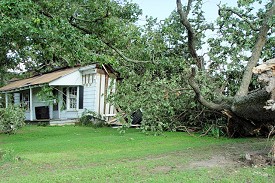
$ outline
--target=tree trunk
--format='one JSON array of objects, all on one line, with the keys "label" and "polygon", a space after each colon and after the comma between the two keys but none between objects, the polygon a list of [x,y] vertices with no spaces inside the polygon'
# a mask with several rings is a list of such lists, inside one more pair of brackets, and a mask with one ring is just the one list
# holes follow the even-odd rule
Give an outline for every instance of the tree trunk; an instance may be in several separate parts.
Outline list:
[{"label": "tree trunk", "polygon": [[245,119],[253,121],[253,123],[257,124],[268,123],[275,123],[275,111],[265,109],[266,103],[270,98],[271,94],[269,93],[264,89],[256,91],[255,91],[245,96],[237,98],[234,102],[231,108],[232,110],[236,115]]},{"label": "tree trunk", "polygon": [[260,58],[262,50],[267,40],[267,34],[270,29],[270,25],[267,23],[270,21],[272,21],[272,18],[275,12],[275,9],[274,0],[273,0],[271,8],[268,10],[263,20],[263,23],[260,29],[258,37],[256,42],[252,51],[252,54],[249,60],[243,75],[243,78],[242,78],[240,87],[236,95],[237,96],[243,96],[247,95],[249,86],[251,82],[252,74],[252,70],[257,64]]},{"label": "tree trunk", "polygon": [[229,117],[228,132],[230,136],[243,136],[259,134],[261,133],[266,135],[270,135],[270,131],[274,128],[275,124],[275,88],[275,59],[272,59],[253,69],[254,74],[259,74],[259,81],[263,81],[266,86],[262,89],[252,92],[245,96],[236,97],[231,107],[231,111],[225,114]]}]

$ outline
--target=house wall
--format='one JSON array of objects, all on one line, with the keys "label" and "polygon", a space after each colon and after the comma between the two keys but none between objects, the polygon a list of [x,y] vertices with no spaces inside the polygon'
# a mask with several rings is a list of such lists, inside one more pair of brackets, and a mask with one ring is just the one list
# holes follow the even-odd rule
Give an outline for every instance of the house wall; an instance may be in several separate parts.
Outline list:
[{"label": "house wall", "polygon": [[83,111],[82,108],[81,110],[73,111],[69,111],[65,110],[61,111],[60,115],[60,119],[75,119],[81,117],[81,115]]},{"label": "house wall", "polygon": [[110,104],[107,100],[108,95],[109,95],[114,92],[115,88],[115,85],[110,88],[111,84],[111,81],[115,78],[112,78],[102,70],[98,69],[97,72],[95,79],[96,77],[96,84],[97,82],[96,89],[95,110],[95,112],[101,115],[106,117],[106,120],[109,120],[110,117],[115,115],[116,113],[114,106],[110,105]]},{"label": "house wall", "polygon": [[59,112],[57,111],[53,111],[53,115],[52,119],[59,119]]},{"label": "house wall", "polygon": [[[51,120],[53,117],[53,107],[50,101],[41,101],[37,95],[41,89],[42,88],[32,88],[32,109],[33,120],[34,120],[38,119],[36,117],[35,108],[37,107],[48,106],[49,108],[49,114]],[[22,90],[21,92],[17,92],[13,94],[14,96],[14,104],[16,105],[20,105],[20,93],[23,92]],[[26,120],[30,120],[30,115],[31,117],[30,110],[31,112],[30,108],[29,110],[25,111],[25,118]],[[27,91],[28,92],[30,92],[29,88]],[[23,90],[25,91],[27,90]],[[29,106],[31,106],[30,104]]]},{"label": "house wall", "polygon": [[14,104],[16,105],[20,105],[20,93],[14,93]]},{"label": "house wall", "polygon": [[[16,105],[20,106],[21,103],[20,98],[20,92],[15,92],[14,94],[13,92],[14,105]],[[26,110],[28,111],[25,111],[25,118],[26,120],[30,120],[30,110]]]},{"label": "house wall", "polygon": [[25,113],[25,120],[30,120],[30,112],[28,111],[26,112]]},{"label": "house wall", "polygon": [[84,84],[84,86],[83,107],[85,109],[96,112],[96,104],[95,104],[96,99],[96,95],[97,89],[96,91],[97,85],[99,83],[94,82],[90,85],[85,86]]},{"label": "house wall", "polygon": [[[84,95],[83,100],[84,98],[83,108],[97,113],[101,115],[102,116],[108,116],[107,119],[108,120],[110,116],[114,116],[115,114],[114,106],[110,105],[107,101],[107,96],[112,93],[113,93],[115,89],[114,86],[110,89],[111,82],[113,79],[104,71],[100,69],[92,69],[88,70],[82,71],[82,77],[83,77],[82,81],[84,88]],[[89,84],[85,83],[86,82],[85,77],[85,75],[90,75],[88,74],[93,74],[93,82]]]}]

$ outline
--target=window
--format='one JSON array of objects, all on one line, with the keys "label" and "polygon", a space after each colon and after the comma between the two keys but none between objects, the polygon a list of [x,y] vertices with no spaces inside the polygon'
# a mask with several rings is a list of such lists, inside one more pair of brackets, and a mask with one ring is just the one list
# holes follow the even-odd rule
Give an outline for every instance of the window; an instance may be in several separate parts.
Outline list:
[{"label": "window", "polygon": [[27,110],[31,109],[29,108],[30,104],[29,92],[24,92],[20,94],[20,103],[21,105],[20,106],[25,109]]},{"label": "window", "polygon": [[54,100],[53,105],[53,111],[58,111],[58,91],[59,90],[55,89],[53,91]]},{"label": "window", "polygon": [[69,103],[69,109],[77,109],[77,87],[69,87],[69,97],[68,95],[69,99],[68,101]]},{"label": "window", "polygon": [[75,87],[64,87],[63,90],[63,104],[64,108],[63,109],[71,110],[75,111],[79,109],[83,109],[84,89],[84,87],[82,86],[77,86]]}]

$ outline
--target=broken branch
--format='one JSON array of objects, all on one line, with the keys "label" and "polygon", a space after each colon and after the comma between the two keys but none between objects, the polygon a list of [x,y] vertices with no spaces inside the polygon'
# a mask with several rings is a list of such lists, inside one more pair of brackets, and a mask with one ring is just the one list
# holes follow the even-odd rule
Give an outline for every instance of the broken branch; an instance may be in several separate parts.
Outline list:
[{"label": "broken branch", "polygon": [[195,67],[192,67],[192,72],[190,76],[188,81],[190,86],[191,86],[196,94],[197,98],[200,103],[206,107],[207,107],[214,110],[221,111],[226,108],[229,108],[229,106],[220,104],[217,104],[206,100],[201,94],[201,93],[200,89],[198,85],[195,81],[196,69]]}]

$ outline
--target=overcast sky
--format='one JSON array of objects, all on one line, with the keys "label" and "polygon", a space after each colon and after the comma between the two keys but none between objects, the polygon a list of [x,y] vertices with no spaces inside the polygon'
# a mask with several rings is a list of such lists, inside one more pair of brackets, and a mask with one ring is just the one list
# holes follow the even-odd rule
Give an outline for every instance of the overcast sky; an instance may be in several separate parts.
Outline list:
[{"label": "overcast sky", "polygon": [[[142,25],[146,23],[145,20],[145,16],[148,15],[158,19],[159,20],[163,20],[169,16],[172,11],[176,9],[176,0],[132,0],[132,2],[137,3],[143,11],[143,15],[139,18],[138,24]],[[203,8],[207,22],[212,22],[217,18],[218,14],[218,10],[217,3],[218,5],[221,1],[221,4],[227,4],[231,6],[236,6],[237,4],[237,0],[205,0],[204,5],[203,3]],[[209,31],[206,33],[207,37],[211,37],[216,36],[214,32]],[[201,54],[205,53],[208,47],[205,45],[201,51],[200,49]],[[182,0],[182,5],[186,5],[187,0]]]},{"label": "overcast sky", "polygon": [[[168,17],[172,11],[176,9],[176,0],[132,0],[133,2],[138,4],[143,11],[143,15],[140,19],[140,23],[144,22],[145,24],[145,15],[153,16],[154,18],[158,18],[158,20],[162,20]],[[236,5],[236,0],[205,0],[203,7],[203,11],[204,10],[206,14],[205,15],[208,21],[214,21],[218,15],[218,11],[217,4],[221,3],[224,4],[226,3],[230,5]],[[184,6],[187,1],[188,0],[182,0],[182,3]]]},{"label": "overcast sky", "polygon": [[[142,10],[143,10],[143,14],[138,22],[138,24],[142,25],[146,23],[145,20],[145,16],[148,15],[158,19],[159,20],[163,20],[169,16],[172,11],[176,9],[176,0],[132,0],[132,2],[137,3]],[[218,9],[217,5],[221,3],[222,4],[226,4],[230,6],[236,6],[237,4],[237,0],[204,0],[203,6],[203,10],[205,13],[205,17],[207,22],[214,22],[216,19],[218,15]],[[208,31],[207,33],[207,37],[211,37],[215,36],[215,32]],[[188,0],[182,0],[182,5],[186,5],[187,1]],[[255,8],[260,8],[262,5],[257,4]],[[203,52],[208,48],[206,47],[201,51]],[[264,4],[268,0],[263,0]]]}]

